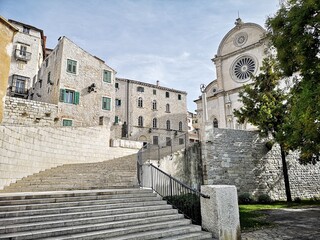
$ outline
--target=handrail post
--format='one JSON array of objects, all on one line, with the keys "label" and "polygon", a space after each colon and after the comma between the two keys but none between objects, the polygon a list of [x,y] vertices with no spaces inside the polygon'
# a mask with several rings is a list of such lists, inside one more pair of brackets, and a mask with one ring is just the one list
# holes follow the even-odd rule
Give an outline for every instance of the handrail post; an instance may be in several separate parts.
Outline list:
[{"label": "handrail post", "polygon": [[169,180],[170,178],[170,194],[171,200],[173,195],[172,186],[172,179],[170,176]]},{"label": "handrail post", "polygon": [[151,164],[150,166],[151,170],[150,168],[151,174],[151,187],[154,191],[153,180],[153,169]]}]

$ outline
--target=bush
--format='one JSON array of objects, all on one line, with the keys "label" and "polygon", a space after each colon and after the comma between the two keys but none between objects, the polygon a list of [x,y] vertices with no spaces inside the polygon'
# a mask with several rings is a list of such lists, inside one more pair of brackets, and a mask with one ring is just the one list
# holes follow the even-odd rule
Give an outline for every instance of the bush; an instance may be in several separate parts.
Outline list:
[{"label": "bush", "polygon": [[318,202],[320,199],[319,197],[315,196],[314,196],[310,198],[310,201],[313,202]]},{"label": "bush", "polygon": [[239,204],[249,204],[254,202],[254,200],[251,194],[249,193],[243,193],[238,196],[238,200]]},{"label": "bush", "polygon": [[263,203],[266,204],[266,203],[268,204],[272,202],[272,200],[268,194],[262,194],[258,196],[258,201],[259,203]]},{"label": "bush", "polygon": [[300,199],[302,198],[296,197],[294,199],[295,204],[296,203],[301,203],[302,200]]}]

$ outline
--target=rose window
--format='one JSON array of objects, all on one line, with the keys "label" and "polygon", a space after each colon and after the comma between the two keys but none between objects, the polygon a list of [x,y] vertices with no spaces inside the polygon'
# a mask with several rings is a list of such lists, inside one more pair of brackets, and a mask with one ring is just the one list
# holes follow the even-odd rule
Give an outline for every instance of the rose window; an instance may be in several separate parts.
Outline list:
[{"label": "rose window", "polygon": [[236,61],[233,65],[232,69],[233,75],[236,78],[234,79],[240,81],[244,81],[248,80],[255,71],[256,69],[256,64],[255,60],[251,57],[247,56],[243,57],[242,57]]}]

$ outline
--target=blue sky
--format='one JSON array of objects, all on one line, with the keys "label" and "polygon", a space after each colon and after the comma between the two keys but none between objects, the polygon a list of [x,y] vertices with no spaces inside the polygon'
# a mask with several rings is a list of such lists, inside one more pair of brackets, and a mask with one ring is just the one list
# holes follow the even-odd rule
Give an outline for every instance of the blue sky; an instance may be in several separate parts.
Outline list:
[{"label": "blue sky", "polygon": [[60,36],[65,36],[87,51],[106,61],[108,65],[117,71],[117,76],[151,83],[155,84],[158,79],[161,85],[167,87],[185,91],[188,93],[188,110],[194,111],[196,106],[193,100],[197,99],[200,94],[199,87],[201,83],[207,84],[216,78],[215,67],[211,60],[216,53],[220,42],[224,36],[234,25],[235,20],[238,16],[238,12],[244,22],[254,22],[263,26],[267,17],[272,15],[278,10],[279,0],[0,0],[0,14],[6,18],[23,22],[44,30],[47,40],[47,48],[54,48]]}]

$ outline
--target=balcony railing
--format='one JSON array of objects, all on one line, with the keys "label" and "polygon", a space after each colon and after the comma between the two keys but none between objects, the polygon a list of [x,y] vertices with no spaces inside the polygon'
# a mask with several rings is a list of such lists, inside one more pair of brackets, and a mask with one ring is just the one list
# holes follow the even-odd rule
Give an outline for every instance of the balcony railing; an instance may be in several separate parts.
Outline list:
[{"label": "balcony railing", "polygon": [[28,61],[31,59],[31,54],[33,53],[29,52],[20,50],[21,49],[16,49],[15,52],[15,57],[17,60]]}]

